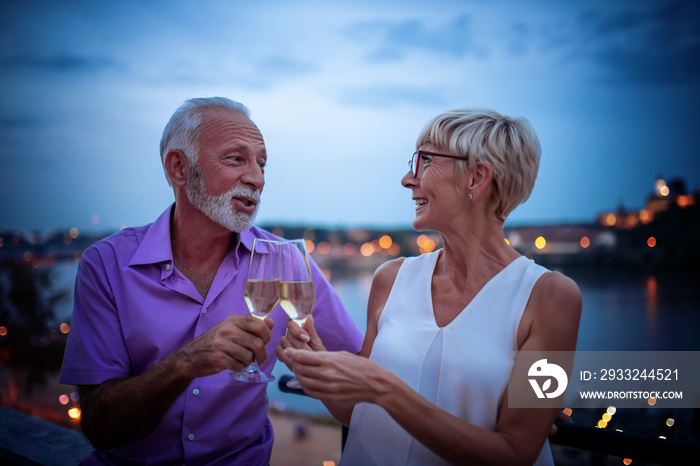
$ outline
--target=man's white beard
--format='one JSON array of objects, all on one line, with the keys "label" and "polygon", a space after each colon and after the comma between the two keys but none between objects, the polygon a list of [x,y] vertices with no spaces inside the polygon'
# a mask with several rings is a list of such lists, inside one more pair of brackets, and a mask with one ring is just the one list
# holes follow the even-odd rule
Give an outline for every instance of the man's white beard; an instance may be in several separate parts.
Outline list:
[{"label": "man's white beard", "polygon": [[[196,162],[189,167],[189,176],[186,182],[185,191],[188,199],[193,206],[201,211],[211,220],[233,232],[239,233],[248,230],[253,226],[260,200],[260,192],[240,185],[226,193],[216,196],[210,195],[206,189],[203,173]],[[257,204],[253,213],[249,214],[235,210],[231,204],[232,197],[245,196],[256,200]]]}]

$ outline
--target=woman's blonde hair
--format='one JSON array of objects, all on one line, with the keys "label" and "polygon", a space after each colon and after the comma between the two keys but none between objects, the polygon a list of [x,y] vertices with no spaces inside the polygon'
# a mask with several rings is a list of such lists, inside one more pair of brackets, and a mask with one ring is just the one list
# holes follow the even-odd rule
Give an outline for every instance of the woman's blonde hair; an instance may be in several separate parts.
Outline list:
[{"label": "woman's blonde hair", "polygon": [[488,212],[491,217],[503,222],[516,207],[528,199],[533,189],[538,170],[541,151],[540,143],[529,121],[523,118],[512,118],[488,109],[478,109],[467,108],[448,111],[437,116],[427,123],[418,137],[417,148],[429,142],[455,156],[467,157],[466,161],[456,160],[455,183],[459,183],[467,170],[475,167],[477,162],[488,162],[493,170],[493,192],[487,206]]}]

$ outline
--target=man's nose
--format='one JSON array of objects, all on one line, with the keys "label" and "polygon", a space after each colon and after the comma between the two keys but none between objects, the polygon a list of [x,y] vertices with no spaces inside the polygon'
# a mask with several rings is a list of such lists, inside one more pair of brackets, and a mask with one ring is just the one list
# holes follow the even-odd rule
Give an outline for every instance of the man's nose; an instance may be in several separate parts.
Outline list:
[{"label": "man's nose", "polygon": [[263,188],[265,183],[265,179],[263,170],[257,162],[247,165],[245,172],[241,178],[242,182],[250,186],[254,189],[258,190]]}]

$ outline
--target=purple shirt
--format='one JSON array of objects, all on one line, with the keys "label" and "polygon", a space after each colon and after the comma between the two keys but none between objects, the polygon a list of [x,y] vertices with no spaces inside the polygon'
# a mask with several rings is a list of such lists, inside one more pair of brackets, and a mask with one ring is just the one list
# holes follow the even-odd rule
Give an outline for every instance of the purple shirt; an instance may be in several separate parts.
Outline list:
[{"label": "purple shirt", "polygon": [[[60,379],[61,383],[79,385],[99,384],[111,379],[123,379],[140,373],[219,323],[231,314],[250,315],[242,298],[251,247],[255,237],[279,239],[269,233],[255,227],[239,235],[239,243],[225,256],[205,299],[201,296],[192,283],[174,267],[170,239],[171,206],[152,225],[126,229],[90,247],[82,256],[76,281],[74,311]],[[267,416],[266,384],[251,384],[234,381],[226,370],[216,375],[195,379],[176,401],[153,432],[142,439],[98,455],[105,461],[119,464],[121,459],[146,463],[183,463],[268,464],[273,442],[272,428]],[[313,321],[327,349],[358,352],[362,342],[362,334],[347,313],[338,297],[315,263],[311,263],[316,295]],[[285,332],[288,318],[278,305],[270,316],[275,322],[271,340],[266,348],[268,357],[261,369],[270,374],[276,360],[275,349]]]}]

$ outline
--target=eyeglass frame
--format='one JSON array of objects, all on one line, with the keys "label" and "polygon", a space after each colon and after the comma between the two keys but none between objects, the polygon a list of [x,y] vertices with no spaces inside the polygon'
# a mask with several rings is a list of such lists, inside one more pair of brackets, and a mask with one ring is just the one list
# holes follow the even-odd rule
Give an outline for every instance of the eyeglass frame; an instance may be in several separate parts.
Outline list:
[{"label": "eyeglass frame", "polygon": [[[409,164],[409,168],[413,174],[413,179],[417,178],[419,168],[420,164],[420,156],[423,155],[435,156],[455,159],[460,160],[468,160],[468,157],[457,156],[432,152],[423,150],[416,150],[412,155],[412,156],[408,163]],[[413,162],[414,158],[416,161],[416,166],[414,171],[413,167]]]}]

